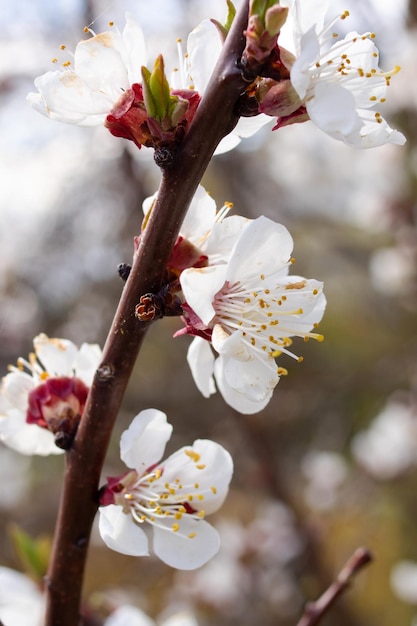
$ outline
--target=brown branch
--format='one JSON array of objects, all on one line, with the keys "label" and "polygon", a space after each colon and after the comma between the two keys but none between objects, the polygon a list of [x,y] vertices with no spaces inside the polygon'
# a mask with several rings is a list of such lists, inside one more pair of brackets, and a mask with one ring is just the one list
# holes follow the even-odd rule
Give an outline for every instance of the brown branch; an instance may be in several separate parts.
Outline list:
[{"label": "brown branch", "polygon": [[296,626],[316,626],[320,621],[335,602],[350,586],[354,577],[362,568],[371,562],[373,558],[370,552],[365,548],[358,548],[347,562],[335,580],[322,595],[319,599],[306,605],[304,613]]},{"label": "brown branch", "polygon": [[205,95],[201,102],[189,131],[175,158],[173,165],[164,171],[157,200],[135,256],[132,269],[123,291],[103,352],[102,362],[96,373],[82,419],[72,449],[68,452],[62,496],[58,516],[51,560],[46,580],[47,608],[45,626],[78,626],[80,622],[79,610],[84,572],[91,529],[98,505],[97,496],[101,471],[114,424],[123,399],[124,393],[149,324],[139,322],[134,315],[135,306],[144,293],[158,291],[167,262],[183,219],[197,187],[218,143],[237,122],[234,106],[245,85],[236,65],[244,47],[243,32],[247,25],[248,7],[249,0],[245,0],[235,19]]}]

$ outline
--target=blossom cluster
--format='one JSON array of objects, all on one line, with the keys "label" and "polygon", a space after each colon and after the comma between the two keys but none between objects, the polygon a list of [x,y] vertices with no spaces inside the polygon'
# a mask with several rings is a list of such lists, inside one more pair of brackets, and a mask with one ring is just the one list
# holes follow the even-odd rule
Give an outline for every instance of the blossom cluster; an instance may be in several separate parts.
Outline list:
[{"label": "blossom cluster", "polygon": [[[262,215],[254,219],[229,214],[230,202],[218,211],[214,201],[201,186],[197,190],[168,261],[162,292],[143,295],[134,312],[142,322],[169,314],[181,316],[183,327],[174,334],[192,336],[187,358],[196,386],[205,398],[219,390],[228,406],[243,414],[253,414],[265,409],[281,377],[288,374],[283,357],[302,362],[292,346],[294,338],[323,340],[318,328],[327,305],[321,281],[289,273],[293,262],[293,240],[286,227]],[[244,51],[237,64],[248,86],[236,108],[243,116],[229,136],[222,141],[217,151],[227,151],[275,117],[275,128],[310,120],[333,138],[359,148],[405,142],[402,134],[390,128],[380,112],[373,109],[384,102],[391,77],[399,70],[381,71],[373,34],[348,33],[343,39],[334,36],[334,24],[349,17],[347,12],[326,23],[327,0],[285,0],[280,4],[251,2]],[[46,73],[34,81],[38,92],[28,96],[35,109],[55,120],[85,126],[104,124],[112,134],[158,151],[157,163],[163,167],[164,150],[174,158],[204,95],[228,30],[207,20],[192,31],[187,40],[187,52],[168,82],[163,56],[158,57],[151,71],[146,67],[147,55],[142,30],[129,14],[124,29],[96,34],[87,28],[88,38],[77,45],[72,61],[64,61],[62,69]],[[107,479],[99,494],[99,533],[108,547],[124,554],[144,557],[151,551],[170,567],[192,571],[216,555],[220,544],[218,532],[204,518],[220,509],[227,495],[233,472],[233,459],[220,443],[201,438],[162,459],[173,428],[162,411],[152,408],[140,412],[121,436],[120,455],[128,471]],[[88,401],[89,392],[102,355],[99,345],[83,344],[79,349],[72,341],[39,335],[34,340],[34,352],[26,359],[19,359],[2,381],[0,397],[0,442],[23,454],[55,455],[71,448]],[[143,202],[145,217],[153,210],[154,196]],[[35,593],[40,613],[44,607]],[[113,615],[108,624],[120,623]]]},{"label": "blossom cluster", "polygon": [[[328,0],[318,0],[312,4],[304,0],[283,0],[282,3],[264,3],[269,9],[260,14],[259,3],[252,2],[241,67],[249,86],[238,107],[242,115],[236,128],[220,143],[217,153],[233,149],[243,137],[247,137],[256,132],[273,117],[277,118],[274,130],[290,124],[310,120],[331,137],[357,148],[373,147],[386,143],[403,144],[406,140],[401,133],[390,128],[377,107],[383,105],[392,76],[399,71],[398,67],[386,72],[379,69],[379,52],[374,42],[375,34],[350,32],[342,39],[333,31],[336,24],[349,18],[348,10],[327,21]],[[209,20],[204,21],[191,32],[187,41],[187,52],[169,81],[166,76],[162,56],[158,57],[152,71],[146,69],[147,55],[142,29],[128,13],[125,28],[120,32],[111,21],[111,30],[98,34],[85,28],[90,37],[78,43],[71,60],[64,60],[62,69],[48,72],[34,80],[38,92],[29,94],[28,99],[37,110],[55,120],[86,126],[104,124],[113,135],[131,140],[138,146],[175,149],[184,137],[204,94],[228,30]]]},{"label": "blossom cluster", "polygon": [[[233,462],[228,452],[219,444],[209,440],[199,440],[181,449],[161,463],[161,457],[173,430],[164,413],[154,409],[148,409],[137,415],[121,438],[121,458],[131,470],[116,478],[109,478],[102,490],[99,528],[104,541],[111,548],[123,553],[138,556],[148,555],[148,539],[141,526],[153,527],[153,552],[166,563],[178,569],[194,569],[209,560],[219,549],[218,532],[203,518],[219,509],[227,494],[233,470]],[[101,357],[101,349],[96,345],[84,344],[78,349],[70,340],[51,338],[42,333],[34,339],[35,352],[30,355],[28,360],[21,359],[3,379],[0,397],[0,442],[23,454],[47,455],[63,452],[62,447],[57,447],[57,433],[64,433],[72,439],[82,415],[87,394]]]}]

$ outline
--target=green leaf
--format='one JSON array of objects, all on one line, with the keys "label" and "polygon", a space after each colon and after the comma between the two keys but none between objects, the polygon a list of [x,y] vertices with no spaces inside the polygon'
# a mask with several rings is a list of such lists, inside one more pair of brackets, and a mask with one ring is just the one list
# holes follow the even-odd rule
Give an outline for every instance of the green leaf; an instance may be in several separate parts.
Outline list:
[{"label": "green leaf", "polygon": [[232,1],[231,0],[227,0],[228,13],[224,27],[227,32],[229,31],[233,22],[234,18],[236,14],[236,9]]},{"label": "green leaf", "polygon": [[14,523],[8,528],[9,535],[18,561],[22,570],[35,581],[41,584],[46,573],[48,565],[51,548],[51,541],[50,537],[44,535],[34,539]]},{"label": "green leaf", "polygon": [[251,0],[250,9],[250,16],[257,15],[261,19],[263,24],[265,25],[265,21],[266,15],[267,10],[275,6],[279,6],[279,2],[276,0]]}]

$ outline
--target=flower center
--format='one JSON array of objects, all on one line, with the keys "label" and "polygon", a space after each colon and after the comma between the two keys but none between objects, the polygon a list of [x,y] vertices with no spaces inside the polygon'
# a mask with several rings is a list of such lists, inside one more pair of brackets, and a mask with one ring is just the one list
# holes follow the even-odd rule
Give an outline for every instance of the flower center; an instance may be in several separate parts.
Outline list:
[{"label": "flower center", "polygon": [[75,377],[50,377],[31,391],[28,397],[28,407],[25,420],[30,424],[36,424],[51,431],[60,438],[64,438],[67,442],[73,439],[84,408],[89,388],[79,379]]},{"label": "flower center", "polygon": [[[213,305],[216,312],[214,324],[220,324],[227,334],[239,332],[243,341],[250,352],[264,359],[265,353],[272,358],[284,353],[300,361],[303,359],[287,349],[293,343],[289,336],[297,336],[302,337],[306,340],[313,338],[319,341],[323,341],[323,336],[305,329],[311,329],[312,323],[303,321],[304,312],[302,304],[308,302],[311,311],[311,300],[317,298],[320,293],[319,289],[310,286],[305,279],[301,281],[277,286],[273,289],[267,287],[254,290],[246,287],[239,282],[232,284],[226,282],[223,288],[216,295]],[[266,278],[262,273],[259,277],[261,285]]]},{"label": "flower center", "polygon": [[[168,481],[164,478],[164,466],[153,468],[140,476],[134,469],[120,481],[117,487],[109,487],[113,491],[114,503],[122,506],[125,513],[131,514],[134,521],[138,524],[146,523],[182,534],[181,529],[181,521],[184,517],[198,521],[206,517],[202,505],[207,495],[217,494],[217,490],[215,486],[204,488],[197,482],[187,483],[177,477]],[[200,462],[200,455],[191,449],[186,449],[182,452],[192,461],[196,470],[204,470],[206,466]],[[190,538],[195,537],[195,532],[189,532],[185,535]]]}]

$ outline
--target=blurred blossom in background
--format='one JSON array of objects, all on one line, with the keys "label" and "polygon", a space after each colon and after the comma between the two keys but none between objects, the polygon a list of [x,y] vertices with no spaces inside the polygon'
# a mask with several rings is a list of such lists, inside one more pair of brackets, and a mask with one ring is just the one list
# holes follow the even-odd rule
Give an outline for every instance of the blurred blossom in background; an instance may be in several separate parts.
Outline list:
[{"label": "blurred blossom in background", "polygon": [[[331,16],[348,8],[351,17],[342,24],[344,30],[375,31],[383,68],[403,67],[393,79],[382,115],[407,136],[407,145],[356,151],[327,137],[310,123],[286,127],[271,134],[271,124],[230,153],[215,157],[202,182],[218,203],[233,201],[237,213],[253,218],[263,214],[286,225],[295,239],[295,273],[323,279],[329,306],[320,329],[326,340],[320,345],[301,344],[302,365],[282,358],[290,373],[282,382],[264,413],[240,417],[217,396],[205,401],[195,388],[185,360],[188,339],[170,340],[180,323],[166,319],[151,328],[117,424],[104,475],[118,475],[121,471],[118,449],[120,434],[137,412],[155,404],[170,415],[176,431],[167,454],[198,437],[214,439],[231,451],[236,467],[231,494],[215,523],[223,539],[221,551],[212,561],[192,575],[165,568],[151,557],[134,560],[111,552],[94,541],[87,573],[85,594],[99,606],[106,594],[137,606],[153,618],[165,611],[193,610],[199,625],[294,625],[306,599],[317,598],[356,547],[366,544],[376,559],[328,619],[339,626],[389,626],[412,623],[417,603],[417,434],[416,423],[417,343],[416,209],[417,195],[417,85],[415,78],[417,11],[415,2],[382,3],[375,0],[329,0]],[[0,1],[3,19],[0,46],[1,143],[0,240],[0,308],[1,371],[31,349],[33,337],[41,332],[75,341],[103,344],[123,284],[117,276],[117,263],[131,261],[134,235],[140,230],[142,200],[155,192],[160,178],[150,153],[111,136],[105,128],[81,128],[54,122],[36,113],[25,100],[36,76],[52,68],[55,55],[63,63],[89,24],[96,33],[107,29],[109,20],[122,26],[127,9],[144,28],[151,64],[159,51],[165,55],[168,72],[178,64],[177,43],[204,17],[225,18],[224,0],[59,0],[52,4],[44,0]],[[26,459],[0,446],[0,564],[17,569],[7,530],[14,521],[32,536],[53,531],[62,473],[62,458]]]}]

